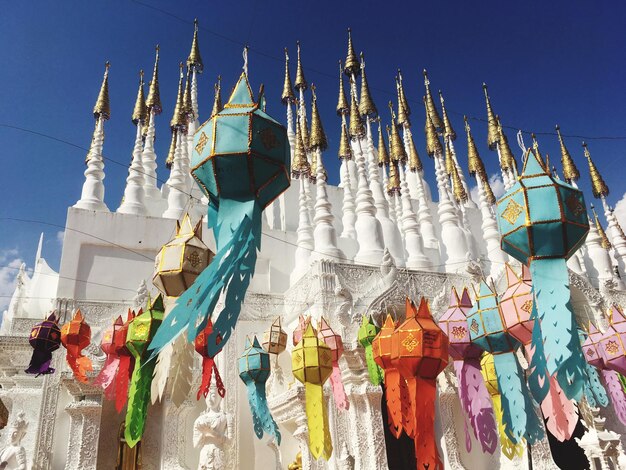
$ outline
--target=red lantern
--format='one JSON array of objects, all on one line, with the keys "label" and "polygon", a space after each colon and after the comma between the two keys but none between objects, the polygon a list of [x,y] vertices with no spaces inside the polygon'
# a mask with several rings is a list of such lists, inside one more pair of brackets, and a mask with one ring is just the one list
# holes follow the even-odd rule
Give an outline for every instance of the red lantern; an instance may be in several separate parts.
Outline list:
[{"label": "red lantern", "polygon": [[[214,357],[209,356],[208,351],[208,339],[213,331],[213,324],[210,318],[208,319],[206,327],[201,331],[195,339],[195,349],[203,358],[203,368],[201,385],[197,393],[197,398],[199,401],[201,394],[205,397],[207,396],[210,389],[211,381],[213,373],[215,373],[215,378],[218,394],[223,398],[225,395],[225,389],[218,370],[215,364]],[[217,341],[220,342],[221,338],[218,336]]]},{"label": "red lantern", "polygon": [[85,373],[93,371],[92,362],[88,357],[82,354],[82,350],[89,346],[91,339],[91,328],[85,321],[80,309],[77,310],[72,320],[61,327],[61,342],[67,351],[66,355],[66,359],[74,374],[74,376],[79,382],[87,383],[88,379]]},{"label": "red lantern", "polygon": [[115,378],[115,406],[118,413],[121,412],[128,399],[128,390],[131,377],[134,369],[135,359],[126,346],[126,342],[129,326],[135,317],[142,314],[144,310],[140,309],[137,314],[129,309],[126,322],[117,330],[113,338],[114,344],[114,354],[119,355],[119,364],[118,371]]}]

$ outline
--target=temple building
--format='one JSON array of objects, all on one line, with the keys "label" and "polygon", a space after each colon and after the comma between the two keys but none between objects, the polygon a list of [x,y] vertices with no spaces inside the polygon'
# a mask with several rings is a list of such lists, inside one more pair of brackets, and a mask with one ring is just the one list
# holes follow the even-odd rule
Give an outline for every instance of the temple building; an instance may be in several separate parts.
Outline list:
[{"label": "temple building", "polygon": [[[64,348],[52,354],[55,373],[37,376],[24,374],[32,351],[28,338],[32,327],[54,310],[65,324],[79,308],[91,329],[91,343],[84,352],[93,361],[93,379],[107,360],[99,344],[115,318],[142,307],[158,293],[153,284],[156,254],[177,232],[177,223],[202,223],[201,240],[216,253],[215,237],[206,220],[208,201],[189,172],[195,133],[200,124],[223,109],[222,83],[216,83],[214,96],[198,98],[198,75],[203,72],[197,24],[187,62],[181,65],[176,109],[162,109],[158,78],[162,65],[157,46],[153,70],[140,77],[132,122],[137,128],[124,192],[118,208],[105,205],[106,139],[116,139],[104,130],[111,115],[108,75],[116,72],[107,64],[93,113],[95,121],[81,189],[76,182],[76,203],[68,208],[59,272],[51,270],[38,247],[33,275],[21,268],[16,288],[0,328],[0,398],[13,418],[21,413],[22,442],[29,470],[71,469],[346,469],[369,470],[407,468],[398,457],[408,446],[388,433],[382,386],[370,382],[364,350],[356,338],[364,315],[381,327],[388,312],[403,317],[406,299],[427,298],[435,321],[447,310],[452,287],[459,291],[490,277],[499,293],[506,289],[506,262],[519,272],[522,266],[501,250],[494,195],[468,119],[464,129],[453,129],[442,93],[436,94],[426,71],[422,90],[409,90],[399,70],[396,77],[397,97],[392,104],[374,103],[367,81],[365,56],[357,54],[350,32],[346,56],[339,66],[337,122],[321,122],[314,83],[307,82],[304,49],[290,60],[286,50],[282,102],[291,155],[291,186],[265,209],[262,216],[262,245],[237,326],[216,363],[226,390],[224,399],[213,391],[198,400],[203,358],[194,352],[191,392],[182,400],[174,396],[169,382],[162,397],[150,403],[145,433],[134,449],[124,441],[123,416],[97,385],[77,381],[66,362]],[[593,160],[591,146],[571,153],[558,127],[562,167],[549,169],[574,187],[582,174],[589,172],[594,194],[587,194],[587,204],[595,198],[608,223],[604,228],[598,214],[590,209],[590,231],[583,246],[568,260],[573,312],[580,327],[588,328],[590,322],[603,332],[608,326],[607,310],[614,304],[626,306],[626,237],[606,200],[609,190]],[[311,457],[303,385],[292,376],[291,336],[305,313],[317,323],[323,316],[343,339],[344,351],[339,364],[350,408],[338,411],[328,382],[325,389],[333,451],[328,461]],[[498,449],[492,454],[482,452],[478,441],[466,444],[465,419],[456,389],[458,382],[451,364],[437,378],[435,438],[446,469],[556,469],[546,437],[510,460]],[[267,383],[268,405],[283,437],[280,445],[267,437],[256,439],[245,386],[235,365],[250,336],[263,337],[278,317],[289,338],[285,352],[271,356],[272,372]],[[578,409],[587,429],[578,442],[594,470],[626,468],[626,430],[610,406],[596,409],[583,402]],[[511,147],[484,85],[489,147],[499,160],[502,179],[507,190],[515,183],[524,161]],[[171,135],[168,155],[155,153],[155,121],[170,118]],[[325,160],[340,157],[339,186],[329,185]],[[329,147],[324,130],[333,126],[342,131],[338,149]],[[424,109],[411,109],[404,90],[424,95]],[[436,187],[424,174],[422,159],[434,159]],[[267,103],[268,112],[277,118],[281,103]],[[166,315],[175,300],[166,298]],[[469,197],[472,188],[477,187],[478,199]],[[212,101],[212,110],[198,105]]]}]

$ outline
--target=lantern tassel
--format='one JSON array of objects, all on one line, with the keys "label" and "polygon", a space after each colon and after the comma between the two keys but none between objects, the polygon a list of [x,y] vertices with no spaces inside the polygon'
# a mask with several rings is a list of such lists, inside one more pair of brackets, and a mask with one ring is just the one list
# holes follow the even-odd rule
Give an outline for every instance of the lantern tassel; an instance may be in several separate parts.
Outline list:
[{"label": "lantern tassel", "polygon": [[332,373],[329,379],[330,381],[334,399],[336,407],[341,410],[347,411],[349,409],[350,405],[343,383],[339,366],[337,362],[333,362],[333,368]]},{"label": "lantern tassel", "polygon": [[380,385],[383,381],[383,373],[381,368],[376,363],[374,359],[373,352],[371,344],[364,347],[365,351],[365,357],[369,375],[371,383],[375,385]]},{"label": "lantern tassel", "polygon": [[333,448],[329,429],[328,418],[328,414],[323,394],[323,386],[321,385],[305,382],[305,389],[306,403],[305,408],[309,431],[309,448],[312,455],[316,460],[322,457],[326,460],[329,460]]},{"label": "lantern tassel", "polygon": [[[384,383],[386,400],[386,404],[388,412],[388,425],[391,433],[397,440],[401,436],[403,429],[403,412],[402,401],[401,384],[404,380],[397,369],[389,368],[386,372],[384,379]],[[406,383],[405,385],[405,396],[406,394]]]},{"label": "lantern tassel", "polygon": [[128,393],[131,376],[133,375],[135,363],[134,357],[127,355],[120,355],[119,365],[117,373],[114,380],[115,386],[115,406],[118,413],[120,413],[126,404],[128,399]]},{"label": "lantern tassel", "polygon": [[500,438],[501,451],[510,461],[517,457],[518,458],[522,456],[524,449],[523,442],[516,444],[510,440],[503,420],[503,413],[501,395],[497,394],[492,396],[492,403],[498,427],[498,431]]},{"label": "lantern tassel", "polygon": [[259,439],[262,439],[264,431],[273,437],[277,444],[280,445],[281,437],[278,426],[272,416],[267,403],[265,383],[251,381],[246,384],[248,395],[249,404],[253,419],[253,425],[255,433]]},{"label": "lantern tassel", "polygon": [[[533,260],[530,264],[531,275],[533,280],[533,290],[536,298],[538,317],[540,324],[542,340],[545,353],[547,370],[550,376],[555,374],[567,398],[579,401],[582,395],[584,383],[585,359],[583,355],[570,302],[571,298],[567,265],[565,258]],[[537,342],[533,335],[533,343]]]},{"label": "lantern tassel", "polygon": [[454,361],[454,366],[459,383],[458,390],[463,408],[472,428],[474,436],[480,443],[483,452],[494,453],[498,444],[498,434],[494,414],[489,396],[481,371],[480,358],[467,358],[462,361]]},{"label": "lantern tassel", "polygon": [[93,367],[92,362],[87,356],[81,355],[77,356],[68,353],[66,356],[66,360],[68,364],[72,370],[76,379],[80,382],[84,383],[88,383],[87,372],[93,371]]},{"label": "lantern tassel", "polygon": [[175,342],[167,345],[158,355],[154,371],[153,379],[151,385],[151,401],[154,405],[157,401],[161,401],[166,387],[169,373],[171,366],[172,357],[174,354],[174,349],[180,337]]},{"label": "lantern tassel", "polygon": [[195,352],[193,343],[187,342],[185,337],[181,334],[174,343],[174,355],[170,369],[171,391],[171,398],[173,403],[176,407],[180,407],[187,398],[192,388],[194,355]]},{"label": "lantern tassel", "polygon": [[444,468],[437,447],[437,441],[435,437],[434,424],[435,420],[436,382],[434,379],[428,379],[418,376],[406,382],[414,398],[415,410],[415,435],[414,439],[416,460],[419,468],[434,470],[441,470]]},{"label": "lantern tassel", "polygon": [[609,402],[608,396],[606,390],[602,384],[598,372],[594,367],[587,363],[586,367],[585,396],[589,405],[594,408],[600,406],[604,407],[608,406]]},{"label": "lantern tassel", "polygon": [[36,376],[42,375],[51,374],[55,372],[55,368],[51,367],[50,366],[52,359],[52,354],[50,351],[46,351],[38,349],[34,349],[30,360],[29,367],[24,371],[28,374],[36,374]]},{"label": "lantern tassel", "polygon": [[127,445],[132,448],[138,443],[144,432],[148,406],[150,402],[150,394],[152,378],[156,364],[155,360],[139,361],[134,369],[131,380],[130,389],[128,395],[128,404],[125,422],[125,432],[124,434]]},{"label": "lantern tassel", "polygon": [[[209,206],[209,226],[214,228],[218,250],[211,264],[197,277],[195,281],[178,299],[175,306],[163,322],[150,345],[151,358],[156,357],[163,348],[174,340],[188,327],[188,338],[191,343],[206,325],[208,319],[213,316],[215,307],[222,291],[225,291],[225,305],[214,324],[214,329],[208,341],[208,354],[214,357],[225,345],[237,321],[245,294],[254,271],[261,238],[261,217],[262,209],[256,200],[240,201],[221,198],[219,209]],[[223,339],[219,342],[215,341],[218,336]]]},{"label": "lantern tassel", "polygon": [[93,385],[101,387],[104,391],[104,395],[107,400],[114,400],[115,394],[115,384],[114,380],[118,370],[119,364],[119,357],[112,353],[113,354],[108,354],[104,365],[97,377],[94,380]]},{"label": "lantern tassel", "polygon": [[218,370],[215,364],[214,358],[205,356],[203,356],[203,364],[202,381],[199,389],[197,393],[197,401],[202,396],[206,397],[208,395],[210,388],[213,372],[215,372],[215,381],[218,393],[223,399],[225,395],[225,388]]},{"label": "lantern tassel", "polygon": [[613,407],[619,420],[622,424],[626,425],[626,395],[623,390],[619,379],[618,373],[612,370],[602,370],[601,372],[608,389],[608,392],[613,403]]}]

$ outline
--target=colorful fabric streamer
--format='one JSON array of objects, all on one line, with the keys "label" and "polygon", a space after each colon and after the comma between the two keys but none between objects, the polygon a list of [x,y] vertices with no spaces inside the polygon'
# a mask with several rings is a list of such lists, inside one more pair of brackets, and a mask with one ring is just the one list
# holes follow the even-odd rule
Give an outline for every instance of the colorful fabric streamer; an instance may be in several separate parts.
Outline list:
[{"label": "colorful fabric streamer", "polygon": [[372,347],[372,343],[379,331],[377,327],[373,322],[371,317],[363,315],[362,323],[358,331],[358,342],[365,350],[365,358],[371,383],[375,385],[380,385],[383,381],[383,372],[374,359]]},{"label": "colorful fabric streamer", "polygon": [[255,433],[260,440],[263,436],[264,431],[273,437],[277,444],[280,445],[281,437],[278,426],[272,416],[267,403],[266,392],[266,383],[271,370],[269,355],[260,345],[256,336],[252,342],[247,337],[245,349],[238,361],[239,375],[245,384],[247,389],[250,408],[252,414]]},{"label": "colorful fabric streamer", "polygon": [[87,373],[93,371],[93,366],[91,360],[81,352],[91,343],[91,328],[85,321],[80,309],[77,309],[72,320],[61,327],[61,342],[66,349],[66,360],[73,372],[74,376],[79,382],[88,383]]},{"label": "colorful fabric streamer", "polygon": [[106,399],[111,400],[115,400],[115,384],[114,380],[119,366],[119,357],[115,352],[114,336],[123,325],[122,317],[118,316],[114,321],[112,325],[104,331],[101,341],[101,348],[106,356],[105,362],[99,374],[94,380],[92,385],[102,387]]},{"label": "colorful fabric streamer", "polygon": [[339,365],[339,361],[344,349],[341,336],[332,329],[325,318],[321,317],[318,333],[318,338],[322,340],[331,349],[333,369],[330,378],[331,386],[336,407],[340,410],[345,411],[349,409],[350,404],[346,394],[341,375],[341,371]]},{"label": "colorful fabric streamer", "polygon": [[[128,401],[128,393],[131,377],[134,372],[135,364],[135,358],[131,353],[127,346],[127,338],[130,325],[136,316],[134,311],[129,309],[126,322],[122,326],[116,333],[114,337],[115,349],[115,353],[119,358],[119,366],[114,380],[115,386],[115,406],[118,413],[120,413]],[[144,312],[140,308],[136,315],[140,315]]]},{"label": "colorful fabric streamer", "polygon": [[52,359],[52,352],[59,348],[61,343],[61,334],[56,313],[52,312],[45,320],[35,325],[32,329],[29,338],[29,343],[33,349],[33,353],[28,368],[24,371],[28,374],[33,374],[37,376],[44,374],[50,374],[55,372],[54,368],[50,366]]}]

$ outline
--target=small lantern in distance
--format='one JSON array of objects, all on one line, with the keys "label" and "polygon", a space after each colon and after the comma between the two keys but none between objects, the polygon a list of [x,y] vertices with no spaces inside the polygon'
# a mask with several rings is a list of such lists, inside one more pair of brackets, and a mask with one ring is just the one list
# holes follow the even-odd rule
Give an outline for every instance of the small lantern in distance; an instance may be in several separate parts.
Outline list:
[{"label": "small lantern in distance", "polygon": [[61,334],[56,313],[53,312],[43,321],[37,324],[32,328],[29,339],[30,346],[34,349],[28,369],[25,370],[26,373],[37,375],[54,373],[55,369],[50,366],[52,359],[52,352],[58,349],[61,343]]},{"label": "small lantern in distance", "polygon": [[66,355],[66,359],[76,378],[79,382],[87,383],[88,379],[86,373],[93,370],[92,362],[88,357],[82,354],[82,350],[89,346],[91,339],[91,328],[85,321],[80,309],[77,309],[73,319],[61,327],[61,342],[67,351]]},{"label": "small lantern in distance", "polygon": [[286,349],[287,339],[287,333],[282,329],[281,322],[281,317],[279,316],[274,321],[268,330],[265,332],[262,346],[268,353],[278,355]]},{"label": "small lantern in distance", "polygon": [[332,365],[333,369],[330,378],[331,386],[333,393],[335,404],[337,408],[344,411],[348,410],[350,404],[347,397],[341,375],[341,371],[338,362],[344,350],[342,339],[340,335],[334,332],[324,317],[321,317],[320,324],[318,331],[318,338],[322,340],[331,349],[332,357]]}]

